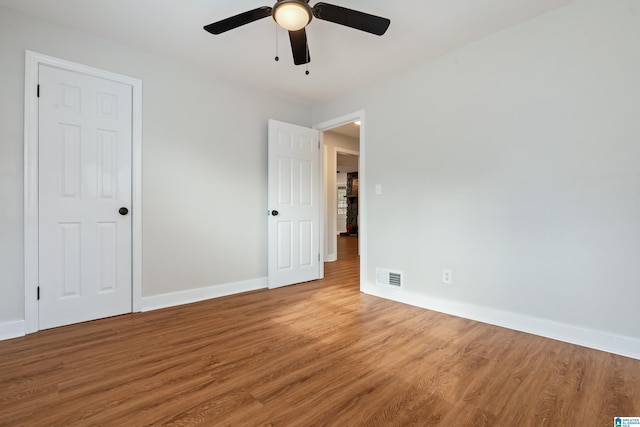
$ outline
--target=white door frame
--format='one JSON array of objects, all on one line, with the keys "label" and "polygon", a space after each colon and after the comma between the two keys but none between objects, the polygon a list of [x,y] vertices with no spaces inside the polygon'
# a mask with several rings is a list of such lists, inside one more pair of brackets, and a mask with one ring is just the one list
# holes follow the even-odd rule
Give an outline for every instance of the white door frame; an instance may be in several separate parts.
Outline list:
[{"label": "white door frame", "polygon": [[[367,266],[367,231],[366,200],[365,149],[365,138],[366,134],[365,117],[365,110],[359,110],[343,116],[314,125],[313,128],[321,131],[321,139],[323,147],[324,145],[324,139],[323,132],[348,123],[352,123],[359,119],[361,123],[360,127],[359,168],[359,190],[358,205],[360,220],[358,237],[358,241],[360,257],[360,289],[362,293],[365,290]],[[321,226],[326,220],[326,211],[323,206]],[[328,160],[323,157],[321,170],[324,172],[325,168],[324,162]],[[323,177],[323,193],[327,191]],[[322,229],[321,234],[321,241],[326,233]],[[321,253],[324,253],[324,240],[321,249]],[[326,194],[323,194],[321,200],[326,200]]]},{"label": "white door frame", "polygon": [[25,56],[25,103],[24,136],[24,229],[25,321],[25,333],[32,333],[39,330],[39,317],[37,297],[37,290],[39,281],[38,272],[38,172],[38,100],[37,96],[38,72],[40,64],[85,74],[126,84],[132,86],[132,266],[132,312],[139,312],[142,308],[142,257],[141,208],[142,120],[142,81],[137,79],[49,56],[26,50]]}]

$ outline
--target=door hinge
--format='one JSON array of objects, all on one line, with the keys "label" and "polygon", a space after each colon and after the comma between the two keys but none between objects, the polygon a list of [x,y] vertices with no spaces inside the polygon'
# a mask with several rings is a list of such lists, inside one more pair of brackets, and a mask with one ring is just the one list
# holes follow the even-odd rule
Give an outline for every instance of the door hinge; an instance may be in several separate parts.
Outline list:
[{"label": "door hinge", "polygon": [[322,148],[321,147],[321,144],[319,139],[318,144],[318,149]]},{"label": "door hinge", "polygon": [[37,290],[37,300],[40,300],[40,288],[38,285]]},{"label": "door hinge", "polygon": [[40,86],[38,83],[37,88],[37,96],[39,99],[40,95]]},{"label": "door hinge", "polygon": [[318,254],[318,262],[320,262],[320,254]]}]

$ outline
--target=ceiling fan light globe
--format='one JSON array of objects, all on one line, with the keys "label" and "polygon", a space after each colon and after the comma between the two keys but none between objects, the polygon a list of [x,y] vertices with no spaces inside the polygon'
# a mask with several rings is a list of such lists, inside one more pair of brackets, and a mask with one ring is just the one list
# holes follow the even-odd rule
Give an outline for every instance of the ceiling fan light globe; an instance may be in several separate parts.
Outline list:
[{"label": "ceiling fan light globe", "polygon": [[310,9],[306,3],[295,1],[285,1],[276,5],[273,15],[275,20],[280,26],[289,31],[297,31],[306,27],[311,20],[312,14]]}]

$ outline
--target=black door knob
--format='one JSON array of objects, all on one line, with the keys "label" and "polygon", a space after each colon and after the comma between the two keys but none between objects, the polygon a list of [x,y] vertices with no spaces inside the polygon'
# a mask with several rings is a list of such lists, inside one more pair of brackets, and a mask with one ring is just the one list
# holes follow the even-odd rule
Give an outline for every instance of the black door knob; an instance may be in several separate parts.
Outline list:
[{"label": "black door knob", "polygon": [[128,214],[129,210],[125,207],[121,207],[118,212],[119,212],[120,215],[124,215],[123,216]]},{"label": "black door knob", "polygon": [[279,213],[277,210],[274,210],[271,212],[272,216],[276,216],[280,214]]}]

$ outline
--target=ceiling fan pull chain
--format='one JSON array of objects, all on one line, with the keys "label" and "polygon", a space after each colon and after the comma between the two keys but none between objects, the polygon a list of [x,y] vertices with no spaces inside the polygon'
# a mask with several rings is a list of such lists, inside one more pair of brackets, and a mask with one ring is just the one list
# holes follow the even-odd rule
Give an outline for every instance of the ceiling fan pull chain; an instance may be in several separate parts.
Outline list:
[{"label": "ceiling fan pull chain", "polygon": [[310,56],[309,53],[308,47],[307,46],[306,56],[307,54],[306,68],[305,75],[309,76],[308,75],[310,74],[309,67],[310,58],[308,57]]},{"label": "ceiling fan pull chain", "polygon": [[278,25],[279,24],[275,23],[275,37],[276,53],[275,58],[274,58],[276,62],[280,59],[278,54],[279,50],[278,37]]}]

